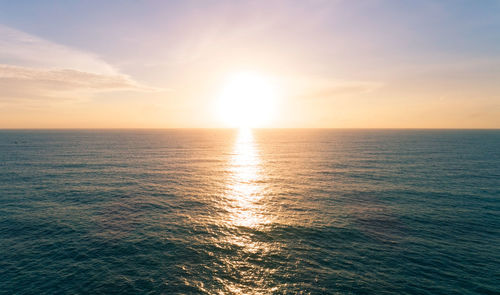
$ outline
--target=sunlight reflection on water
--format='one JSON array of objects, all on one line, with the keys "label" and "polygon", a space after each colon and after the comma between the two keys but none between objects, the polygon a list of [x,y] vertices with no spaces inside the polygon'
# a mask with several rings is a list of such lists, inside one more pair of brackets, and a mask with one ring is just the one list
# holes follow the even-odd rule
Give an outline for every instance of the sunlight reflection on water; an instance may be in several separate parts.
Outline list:
[{"label": "sunlight reflection on water", "polygon": [[99,293],[104,294],[409,294],[419,293],[458,294],[494,293],[498,289],[497,262],[499,258],[499,199],[500,135],[499,131],[431,130],[239,130],[212,130],[48,131],[0,131],[0,241],[1,289],[7,294]]},{"label": "sunlight reflection on water", "polygon": [[260,241],[254,237],[254,230],[263,231],[265,225],[272,222],[266,214],[269,204],[264,201],[266,197],[264,183],[265,170],[260,159],[258,146],[254,139],[251,129],[240,129],[236,138],[232,154],[229,160],[229,172],[223,205],[226,213],[224,221],[229,229],[228,233],[221,242],[226,245],[231,245],[237,249],[238,254],[228,259],[222,260],[226,268],[231,272],[232,276],[241,278],[240,283],[233,280],[222,280],[224,287],[224,293],[237,294],[267,294],[276,288],[269,286],[269,275],[276,270],[251,262],[250,257],[258,257],[262,259],[271,252],[279,251],[279,247],[269,242]]},{"label": "sunlight reflection on water", "polygon": [[241,226],[254,228],[269,222],[262,213],[264,208],[258,203],[264,197],[264,191],[261,183],[259,183],[262,179],[262,169],[257,144],[255,143],[251,129],[240,129],[235,144],[232,156],[230,162],[230,175],[227,193],[228,202],[229,220],[232,226]]}]

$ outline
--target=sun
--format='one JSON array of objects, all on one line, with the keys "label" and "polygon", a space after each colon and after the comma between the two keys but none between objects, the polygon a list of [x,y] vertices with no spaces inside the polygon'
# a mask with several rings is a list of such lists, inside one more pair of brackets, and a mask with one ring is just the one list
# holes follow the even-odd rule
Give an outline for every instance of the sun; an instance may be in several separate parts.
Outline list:
[{"label": "sun", "polygon": [[273,118],[278,97],[275,85],[270,77],[254,72],[240,72],[229,75],[224,83],[216,105],[216,114],[218,119],[224,123],[226,127],[241,128],[263,127],[268,125]]}]

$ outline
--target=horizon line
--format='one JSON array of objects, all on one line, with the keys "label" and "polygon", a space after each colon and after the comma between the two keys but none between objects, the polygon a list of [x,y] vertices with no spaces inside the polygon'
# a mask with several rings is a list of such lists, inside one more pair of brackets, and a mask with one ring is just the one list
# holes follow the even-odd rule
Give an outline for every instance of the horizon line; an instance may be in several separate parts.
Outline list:
[{"label": "horizon line", "polygon": [[[261,127],[257,128],[248,128],[255,130],[279,130],[277,129],[286,130],[500,130],[500,127],[494,128],[485,127],[481,128],[469,127]],[[36,131],[37,130],[43,131],[44,130],[55,130],[53,131],[62,130],[60,131],[69,130],[140,130],[237,130],[242,128],[234,127],[111,127],[107,128],[95,127],[82,127],[60,128],[24,128],[26,127],[18,128],[0,128],[1,131],[30,130]]]}]

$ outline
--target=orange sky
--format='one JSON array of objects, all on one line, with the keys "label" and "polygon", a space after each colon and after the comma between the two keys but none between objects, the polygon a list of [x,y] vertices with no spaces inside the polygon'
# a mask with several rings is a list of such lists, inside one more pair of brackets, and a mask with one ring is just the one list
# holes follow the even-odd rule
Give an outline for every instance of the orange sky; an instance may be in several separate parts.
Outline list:
[{"label": "orange sky", "polygon": [[[48,5],[41,1],[28,8],[13,3],[0,8],[0,128],[172,128],[235,127],[224,117],[243,117],[235,109],[227,108],[223,114],[215,110],[231,78],[242,72],[251,72],[267,81],[276,92],[265,99],[273,101],[272,117],[265,120],[255,120],[255,127],[300,128],[500,128],[500,19],[498,3],[488,2],[480,7],[451,1],[407,3],[396,1],[367,1],[360,3],[348,1],[257,1],[250,3],[227,1],[165,3],[161,2],[105,3],[89,1]],[[237,99],[253,100],[249,94],[266,96],[258,84],[241,87],[230,94]],[[251,111],[256,118],[267,110],[263,101],[256,105],[239,102],[246,109],[260,107],[262,112]]]}]

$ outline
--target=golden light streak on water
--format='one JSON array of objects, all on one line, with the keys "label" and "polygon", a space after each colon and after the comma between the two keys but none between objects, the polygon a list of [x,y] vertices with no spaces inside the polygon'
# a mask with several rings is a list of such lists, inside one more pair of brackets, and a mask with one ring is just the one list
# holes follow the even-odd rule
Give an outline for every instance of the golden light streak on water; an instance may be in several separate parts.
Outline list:
[{"label": "golden light streak on water", "polygon": [[[276,290],[266,287],[267,277],[275,270],[264,268],[246,259],[256,255],[261,257],[272,251],[278,251],[277,246],[272,243],[256,240],[251,233],[254,230],[265,230],[264,225],[271,223],[268,212],[270,207],[266,199],[266,194],[264,182],[265,172],[259,153],[259,147],[253,136],[252,130],[248,128],[242,128],[238,132],[231,155],[228,162],[228,175],[225,194],[221,203],[226,214],[222,218],[221,222],[229,229],[226,236],[217,242],[222,245],[231,245],[239,250],[237,256],[222,261],[226,268],[230,270],[233,276],[244,278],[242,283],[224,279],[220,281],[224,284],[224,290],[218,294],[267,294]],[[259,287],[250,289],[247,285],[257,283]]]},{"label": "golden light streak on water", "polygon": [[263,214],[264,210],[263,206],[260,202],[264,195],[264,189],[261,182],[263,176],[258,147],[253,137],[252,130],[248,128],[243,128],[239,130],[230,161],[230,173],[227,191],[229,218],[231,226],[258,227],[269,222]]}]

